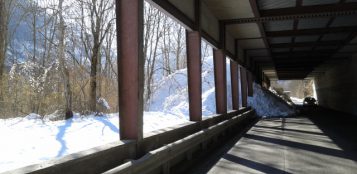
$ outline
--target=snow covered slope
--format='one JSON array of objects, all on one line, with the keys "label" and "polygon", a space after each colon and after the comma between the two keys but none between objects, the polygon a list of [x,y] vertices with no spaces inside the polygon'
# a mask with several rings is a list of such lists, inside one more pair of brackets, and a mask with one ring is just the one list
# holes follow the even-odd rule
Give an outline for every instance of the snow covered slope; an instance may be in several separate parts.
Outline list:
[{"label": "snow covered slope", "polygon": [[253,97],[248,97],[248,106],[249,106],[253,107],[256,111],[257,115],[261,117],[275,117],[286,116],[290,116],[295,114],[295,110],[282,100],[278,99],[277,96],[273,96],[274,94],[266,90],[262,89],[262,87],[254,82],[253,89],[254,92]]},{"label": "snow covered slope", "polygon": [[[148,108],[149,111],[156,111],[168,113],[188,118],[189,116],[188,102],[187,69],[182,69],[164,78],[155,84],[156,88],[155,89]],[[202,108],[203,116],[209,116],[215,114],[216,111],[215,100],[214,71],[213,70],[213,57],[206,57],[202,63]]]}]

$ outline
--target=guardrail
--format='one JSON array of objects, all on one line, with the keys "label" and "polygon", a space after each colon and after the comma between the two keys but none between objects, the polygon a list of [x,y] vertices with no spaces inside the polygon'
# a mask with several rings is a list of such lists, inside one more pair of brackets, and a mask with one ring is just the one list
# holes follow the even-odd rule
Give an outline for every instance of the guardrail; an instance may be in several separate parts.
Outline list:
[{"label": "guardrail", "polygon": [[[144,139],[138,142],[136,141],[120,141],[72,154],[66,156],[61,158],[48,161],[41,164],[36,164],[6,172],[4,173],[32,173],[37,174],[76,173],[80,174],[101,173],[125,163],[124,165],[129,165],[125,162],[135,159],[141,160],[148,157],[143,155],[152,153],[162,148],[167,148],[167,144],[174,143],[169,146],[176,146],[169,149],[174,149],[185,146],[185,144],[192,144],[186,139],[191,137],[197,133],[202,134],[203,131],[207,138],[211,134],[222,128],[222,124],[226,125],[230,125],[239,120],[245,119],[252,115],[253,111],[249,108],[244,108],[238,111],[233,111],[227,114],[221,115],[216,115],[199,122],[193,122],[175,127],[152,132],[144,135]],[[198,141],[194,137],[193,142]]]},{"label": "guardrail", "polygon": [[234,117],[207,128],[174,142],[159,148],[155,150],[151,151],[141,158],[137,160],[133,160],[125,163],[117,167],[105,172],[105,174],[131,174],[162,173],[170,173],[170,168],[184,160],[190,159],[190,156],[192,156],[193,151],[199,148],[205,149],[208,143],[217,140],[218,136],[230,130],[241,122],[249,117],[251,117],[254,111],[249,111],[245,113]]}]

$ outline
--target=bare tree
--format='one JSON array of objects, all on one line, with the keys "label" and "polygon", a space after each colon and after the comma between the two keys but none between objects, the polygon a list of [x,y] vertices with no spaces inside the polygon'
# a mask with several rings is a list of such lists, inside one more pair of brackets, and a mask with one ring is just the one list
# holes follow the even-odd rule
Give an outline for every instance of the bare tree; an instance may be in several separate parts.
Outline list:
[{"label": "bare tree", "polygon": [[[82,41],[86,51],[91,63],[90,70],[90,78],[89,101],[89,109],[92,111],[96,111],[97,91],[98,84],[97,83],[98,67],[99,61],[101,57],[101,50],[100,50],[106,35],[109,31],[112,26],[113,16],[112,14],[114,10],[114,5],[113,1],[109,0],[80,0],[81,5],[82,17]],[[89,30],[92,35],[88,35],[86,23],[86,19],[85,12],[89,12]]]},{"label": "bare tree", "polygon": [[5,2],[6,1],[2,0],[0,2],[0,101],[3,101],[3,80],[3,76],[5,59],[6,47],[7,33],[7,27],[6,11]]},{"label": "bare tree", "polygon": [[58,56],[61,70],[64,84],[65,105],[65,118],[67,119],[72,117],[73,116],[72,107],[72,98],[71,85],[70,81],[69,72],[66,66],[65,53],[65,22],[63,16],[63,1],[65,0],[59,0],[58,8],[59,12],[59,37]]},{"label": "bare tree", "polygon": [[144,35],[144,49],[145,61],[144,59],[145,65],[145,87],[144,100],[146,104],[145,108],[146,107],[150,105],[149,104],[152,94],[153,90],[153,81],[156,65],[157,58],[158,56],[158,52],[159,42],[163,35],[163,31],[161,29],[163,14],[158,10],[152,7],[151,5],[147,4],[145,9],[144,30],[145,28]]}]

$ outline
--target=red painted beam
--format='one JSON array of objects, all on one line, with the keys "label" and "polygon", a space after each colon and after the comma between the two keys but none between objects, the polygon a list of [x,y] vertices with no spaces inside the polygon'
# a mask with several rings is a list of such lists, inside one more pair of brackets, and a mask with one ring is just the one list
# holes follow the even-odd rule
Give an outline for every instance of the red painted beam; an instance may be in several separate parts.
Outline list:
[{"label": "red painted beam", "polygon": [[233,110],[239,110],[239,96],[238,77],[238,65],[235,61],[231,61],[230,64],[231,80],[232,98],[232,104]]},{"label": "red painted beam", "polygon": [[143,44],[143,0],[116,0],[116,8],[118,36],[118,59],[119,103],[120,125],[120,139],[133,139],[137,140],[142,139],[143,135],[143,86],[144,68],[142,44]]},{"label": "red painted beam", "polygon": [[187,51],[187,56],[188,78],[188,83],[189,103],[190,121],[201,121],[202,119],[202,98],[201,94],[202,92],[201,85],[202,85],[201,81],[201,76],[202,72],[201,67],[201,36],[199,32],[197,31],[187,31],[186,33]]},{"label": "red painted beam", "polygon": [[215,84],[216,104],[216,113],[219,114],[223,114],[227,113],[227,100],[226,73],[226,62],[225,64],[226,59],[223,50],[219,50],[213,49],[214,57],[214,66]]},{"label": "red painted beam", "polygon": [[242,102],[242,106],[245,107],[247,107],[247,78],[246,69],[243,67],[241,66],[239,67],[240,71],[241,87]]}]

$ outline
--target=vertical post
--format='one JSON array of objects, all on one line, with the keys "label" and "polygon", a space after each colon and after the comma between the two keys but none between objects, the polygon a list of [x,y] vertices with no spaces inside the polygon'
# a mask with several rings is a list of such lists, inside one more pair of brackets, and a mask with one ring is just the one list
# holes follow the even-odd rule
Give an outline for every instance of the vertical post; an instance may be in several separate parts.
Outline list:
[{"label": "vertical post", "polygon": [[215,85],[216,105],[216,110],[217,114],[223,114],[227,113],[227,104],[226,75],[226,65],[225,61],[226,59],[223,50],[218,50],[214,49],[213,51],[214,55],[214,67]]},{"label": "vertical post", "polygon": [[232,104],[233,110],[239,110],[239,100],[238,83],[238,66],[237,62],[233,61],[231,61],[230,64],[231,80],[232,98]]},{"label": "vertical post", "polygon": [[120,129],[120,139],[131,139],[140,140],[143,136],[143,88],[144,66],[142,45],[143,43],[143,0],[116,0],[116,7],[118,38],[117,40],[118,44],[118,66],[119,98]]},{"label": "vertical post", "polygon": [[241,87],[242,102],[242,106],[244,107],[247,107],[247,80],[246,69],[244,67],[240,67],[240,71]]},{"label": "vertical post", "polygon": [[201,79],[201,44],[201,37],[199,32],[197,31],[187,31],[186,33],[187,51],[187,57],[188,79],[188,83],[189,103],[190,121],[201,121],[202,119],[202,99],[201,92],[202,94],[201,84],[202,86]]},{"label": "vertical post", "polygon": [[253,95],[253,77],[251,72],[249,71],[247,71],[247,84],[248,92],[248,96],[252,97]]}]

